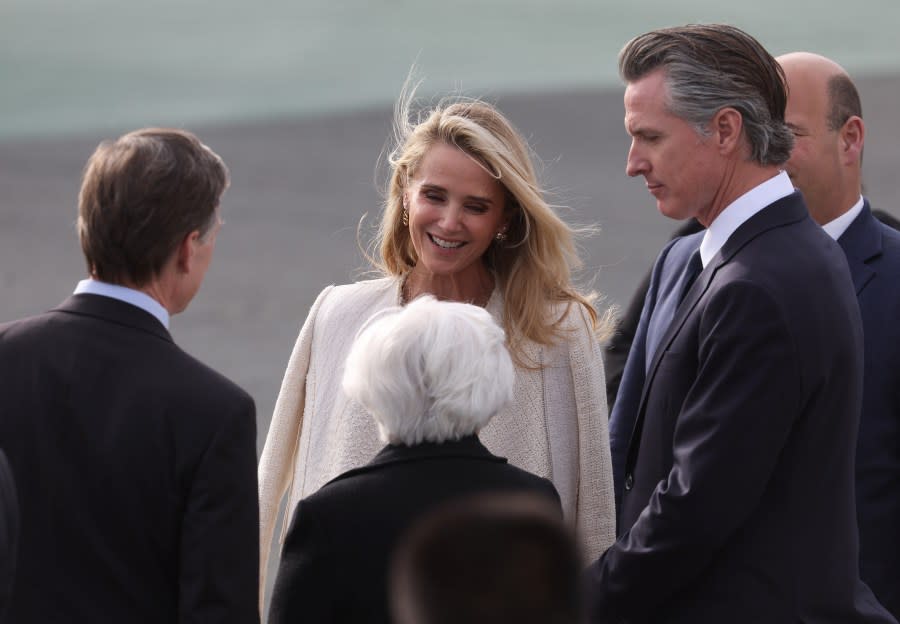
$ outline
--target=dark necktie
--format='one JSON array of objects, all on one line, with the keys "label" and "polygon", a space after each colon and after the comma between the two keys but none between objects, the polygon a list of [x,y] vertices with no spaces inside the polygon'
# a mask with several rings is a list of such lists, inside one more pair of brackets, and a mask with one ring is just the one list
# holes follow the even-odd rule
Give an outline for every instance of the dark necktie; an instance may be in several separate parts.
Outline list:
[{"label": "dark necktie", "polygon": [[680,289],[679,304],[682,302],[693,283],[701,272],[703,268],[700,251],[698,248],[691,256],[684,270],[680,279]]},{"label": "dark necktie", "polygon": [[645,370],[649,371],[655,353],[660,341],[665,334],[675,316],[677,309],[693,283],[702,270],[702,263],[699,248],[694,251],[671,289],[664,289],[654,308],[649,322],[645,348]]}]

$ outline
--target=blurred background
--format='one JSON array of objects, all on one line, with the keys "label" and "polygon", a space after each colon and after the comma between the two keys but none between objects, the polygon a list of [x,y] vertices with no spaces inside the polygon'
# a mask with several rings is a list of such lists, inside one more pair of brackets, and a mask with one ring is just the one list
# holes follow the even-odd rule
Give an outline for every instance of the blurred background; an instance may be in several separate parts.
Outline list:
[{"label": "blurred background", "polygon": [[390,132],[392,105],[413,65],[424,80],[419,93],[425,99],[450,92],[483,97],[497,104],[525,134],[542,162],[541,175],[552,201],[570,223],[599,225],[599,233],[581,241],[584,263],[579,283],[606,296],[600,306],[624,305],[676,224],[660,216],[641,182],[623,174],[628,141],[623,128],[622,88],[616,74],[616,54],[628,38],[656,27],[695,22],[728,22],[753,33],[774,54],[803,49],[827,55],[846,66],[860,86],[867,125],[865,180],[872,205],[900,216],[900,133],[895,102],[900,101],[900,4],[894,0],[860,0],[851,4],[829,0],[757,0],[743,4],[706,0],[611,2],[604,0],[265,0],[255,3],[236,0],[0,0],[0,323],[43,310],[61,301],[86,274],[74,228],[81,168],[99,141],[140,126],[161,125],[189,128],[222,155],[232,170],[232,185],[223,202],[225,224],[205,284],[189,309],[172,322],[175,341],[246,388],[257,399],[258,447],[262,446],[287,357],[310,305],[323,286],[355,280],[368,268],[359,249],[358,225],[363,214],[362,244],[379,214],[381,172],[377,165]]},{"label": "blurred background", "polygon": [[775,51],[798,49],[826,51],[851,70],[894,71],[900,64],[900,50],[894,34],[900,12],[895,0],[861,0],[852,6],[827,0],[814,1],[725,3],[709,0],[610,2],[603,0],[458,0],[452,3],[429,0],[147,0],[140,2],[116,0],[1,0],[3,98],[0,137],[56,136],[98,130],[116,131],[150,123],[190,125],[265,119],[289,119],[316,114],[363,110],[388,104],[394,99],[409,67],[417,61],[433,91],[461,88],[489,95],[617,85],[615,56],[626,38],[655,27],[692,22],[725,21],[742,27]]}]

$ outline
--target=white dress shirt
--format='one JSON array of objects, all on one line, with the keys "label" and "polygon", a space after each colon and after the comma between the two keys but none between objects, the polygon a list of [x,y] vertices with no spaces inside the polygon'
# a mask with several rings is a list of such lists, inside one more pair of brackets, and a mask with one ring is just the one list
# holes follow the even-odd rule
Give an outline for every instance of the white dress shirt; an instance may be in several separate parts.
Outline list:
[{"label": "white dress shirt", "polygon": [[825,231],[835,240],[838,240],[861,212],[863,208],[864,201],[861,195],[857,201],[849,210],[828,223],[822,226]]}]

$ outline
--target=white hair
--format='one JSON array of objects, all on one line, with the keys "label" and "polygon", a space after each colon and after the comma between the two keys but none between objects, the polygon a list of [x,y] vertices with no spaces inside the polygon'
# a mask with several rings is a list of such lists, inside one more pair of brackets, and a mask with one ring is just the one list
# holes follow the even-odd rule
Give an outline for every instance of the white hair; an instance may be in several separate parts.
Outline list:
[{"label": "white hair", "polygon": [[496,412],[513,398],[514,369],[505,341],[505,334],[486,310],[469,304],[439,301],[428,295],[418,298],[403,308],[392,308],[370,320],[358,334],[347,358],[343,382],[344,392],[373,415],[384,443],[412,445],[425,441],[442,442],[478,433]]}]

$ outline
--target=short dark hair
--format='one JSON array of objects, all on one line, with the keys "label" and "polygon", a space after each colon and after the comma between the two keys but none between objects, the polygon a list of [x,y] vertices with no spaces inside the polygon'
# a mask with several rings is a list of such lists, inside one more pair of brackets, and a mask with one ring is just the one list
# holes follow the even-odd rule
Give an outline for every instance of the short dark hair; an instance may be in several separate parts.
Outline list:
[{"label": "short dark hair", "polygon": [[827,84],[829,103],[829,109],[827,119],[829,129],[833,131],[839,131],[851,116],[856,116],[862,118],[862,110],[860,97],[857,88],[848,76],[842,74],[838,74],[831,77]]},{"label": "short dark hair", "polygon": [[750,146],[752,159],[762,165],[779,165],[787,161],[793,146],[793,136],[784,119],[787,96],[783,69],[756,39],[738,28],[719,24],[707,24],[659,29],[637,36],[626,44],[619,55],[619,71],[625,82],[633,82],[660,68],[664,69],[668,91],[667,107],[672,113],[688,122],[701,134],[707,133],[707,124],[719,110],[730,106],[741,113],[745,134]]},{"label": "short dark hair", "polygon": [[96,279],[111,283],[143,286],[158,274],[184,237],[196,230],[204,237],[215,223],[219,201],[229,182],[228,169],[220,157],[203,144],[190,132],[175,129],[149,128],[128,133],[115,140],[101,143],[87,162],[79,198],[78,234],[89,272]]},{"label": "short dark hair", "polygon": [[393,620],[400,624],[574,624],[580,621],[581,605],[579,586],[580,559],[573,535],[564,527],[560,512],[544,500],[524,494],[494,494],[464,499],[438,509],[417,524],[398,548],[393,561],[391,573],[391,596]]}]

